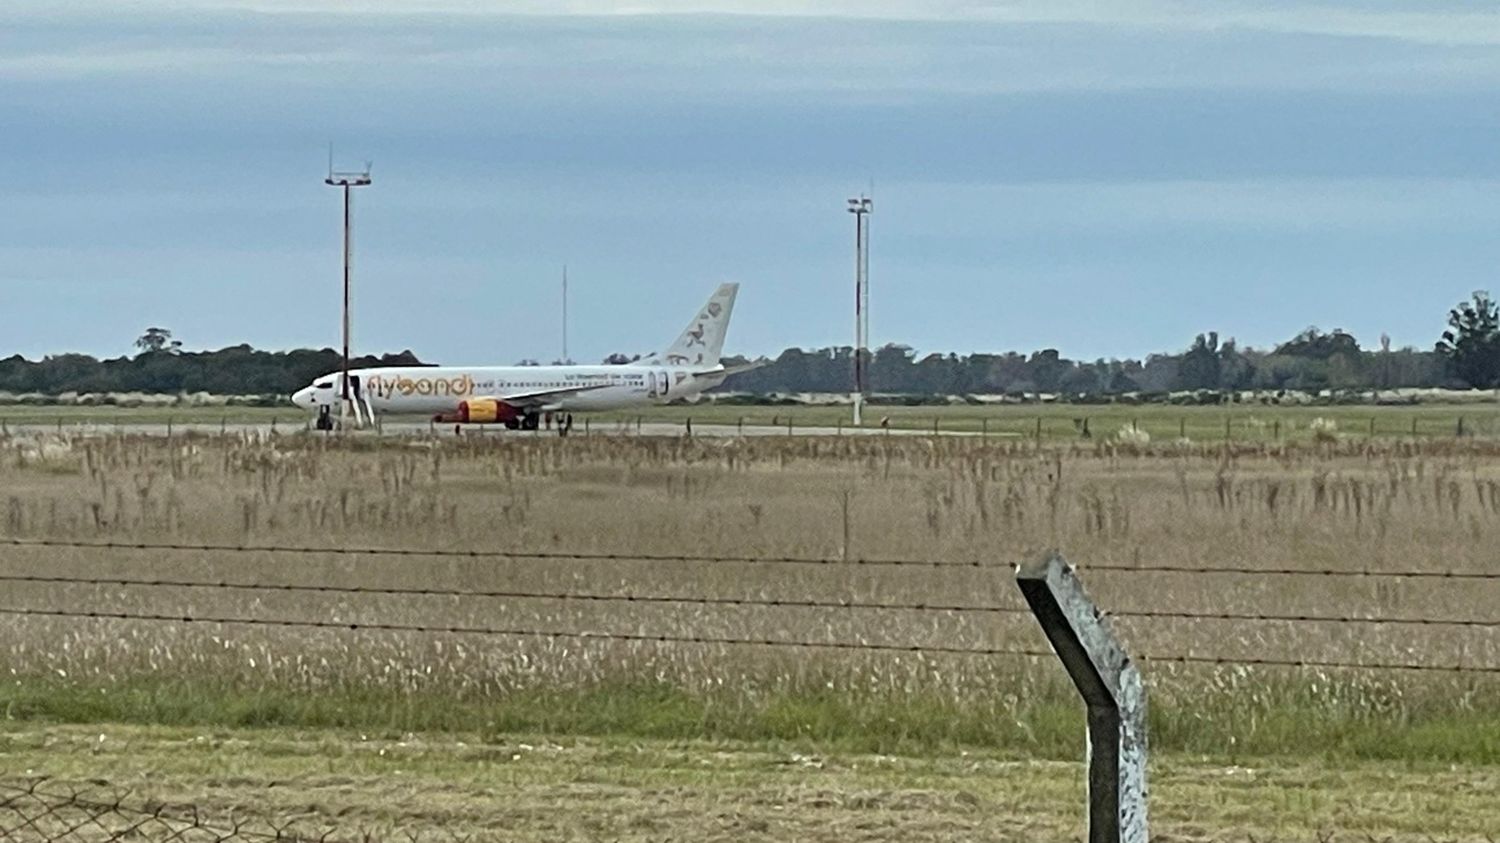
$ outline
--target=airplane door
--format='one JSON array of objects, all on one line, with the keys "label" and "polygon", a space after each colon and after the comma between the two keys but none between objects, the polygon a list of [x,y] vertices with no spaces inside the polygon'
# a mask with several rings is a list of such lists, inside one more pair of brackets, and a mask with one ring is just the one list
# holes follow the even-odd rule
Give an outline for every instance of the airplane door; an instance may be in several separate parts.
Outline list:
[{"label": "airplane door", "polygon": [[663,398],[667,397],[670,386],[670,380],[667,372],[662,371],[658,373],[658,378],[660,386],[660,393]]},{"label": "airplane door", "polygon": [[650,398],[656,398],[658,393],[657,390],[657,380],[655,372],[648,372],[647,378],[648,386],[648,394]]}]

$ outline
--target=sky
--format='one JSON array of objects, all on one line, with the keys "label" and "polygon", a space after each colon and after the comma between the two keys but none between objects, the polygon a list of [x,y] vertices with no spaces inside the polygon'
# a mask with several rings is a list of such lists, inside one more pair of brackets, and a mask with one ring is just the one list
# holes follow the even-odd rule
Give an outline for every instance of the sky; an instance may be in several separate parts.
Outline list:
[{"label": "sky", "polygon": [[1351,330],[1372,348],[1384,332],[1399,346],[1431,347],[1450,307],[1476,289],[1500,289],[1500,10],[1468,2],[1258,2],[898,0],[515,0],[6,0],[0,11],[0,354],[125,354],[146,326],[167,326],[188,348],[336,346],[339,337],[341,202],[324,182],[330,142],[342,169],[373,161],[374,184],[355,194],[354,342],[357,353],[411,349],[434,362],[503,364],[562,355],[561,267],[569,267],[569,356],[580,361],[665,348],[720,281],[743,284],[725,352],[754,356],[851,342],[854,228],[844,200],[872,191],[871,340],[943,352],[1056,349],[1079,360],[1182,350],[1202,331],[1267,348],[1309,326]]}]

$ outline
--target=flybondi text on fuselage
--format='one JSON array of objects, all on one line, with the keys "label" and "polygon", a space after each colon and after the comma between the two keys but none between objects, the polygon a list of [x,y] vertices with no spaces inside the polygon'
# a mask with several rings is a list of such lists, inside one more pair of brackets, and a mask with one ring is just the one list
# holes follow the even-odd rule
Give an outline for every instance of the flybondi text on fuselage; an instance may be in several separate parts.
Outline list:
[{"label": "flybondi text on fuselage", "polygon": [[412,396],[467,397],[474,394],[475,386],[474,379],[467,373],[451,377],[434,377],[428,374],[417,377],[377,373],[368,375],[365,379],[365,389],[377,395],[386,394],[398,394],[402,396]]},{"label": "flybondi text on fuselage", "polygon": [[[721,364],[720,357],[738,287],[737,283],[721,285],[673,345],[663,352],[627,365],[491,367],[381,367],[350,371],[348,396],[355,419],[373,418],[376,413],[430,414],[441,421],[459,423],[500,423],[513,428],[535,428],[542,413],[621,409],[693,397],[719,384],[732,372]],[[335,409],[344,398],[340,373],[321,377],[292,396],[293,402],[308,410]]]}]

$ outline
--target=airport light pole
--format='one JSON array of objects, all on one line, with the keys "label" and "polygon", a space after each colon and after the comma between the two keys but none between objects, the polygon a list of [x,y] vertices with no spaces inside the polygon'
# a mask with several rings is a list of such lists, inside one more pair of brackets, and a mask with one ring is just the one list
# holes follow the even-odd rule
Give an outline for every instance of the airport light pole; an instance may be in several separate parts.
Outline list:
[{"label": "airport light pole", "polygon": [[[352,189],[372,184],[370,165],[367,161],[364,170],[342,172],[334,170],[332,152],[330,148],[328,177],[324,180],[326,185],[343,188],[343,274],[342,297],[342,344],[340,422],[341,430],[347,412],[351,406],[350,379],[351,314],[350,310],[352,254]],[[360,418],[357,409],[354,417]]]},{"label": "airport light pole", "polygon": [[847,210],[856,218],[855,285],[855,339],[853,355],[853,425],[862,426],[862,408],[868,389],[867,363],[869,292],[868,263],[869,249],[869,217],[873,210],[873,199],[863,195],[849,199]]}]

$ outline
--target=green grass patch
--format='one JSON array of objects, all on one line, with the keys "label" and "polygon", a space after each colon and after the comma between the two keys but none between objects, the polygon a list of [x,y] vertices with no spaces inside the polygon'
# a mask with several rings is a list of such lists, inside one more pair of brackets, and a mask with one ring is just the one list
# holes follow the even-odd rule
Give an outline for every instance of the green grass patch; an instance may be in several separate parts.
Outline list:
[{"label": "green grass patch", "polygon": [[[208,679],[142,679],[108,686],[37,677],[16,679],[0,687],[0,709],[10,721],[77,724],[108,723],[198,727],[336,729],[382,734],[427,733],[524,734],[681,740],[771,741],[816,749],[919,755],[980,748],[1028,758],[1076,759],[1083,750],[1084,711],[1065,688],[1044,690],[1024,701],[957,700],[919,693],[869,694],[829,688],[732,693],[691,691],[665,684],[612,681],[573,687],[533,687],[487,697],[350,688],[310,691],[270,686],[252,688]],[[1500,695],[1491,694],[1485,703],[1445,706],[1427,702],[1393,707],[1334,700],[1289,683],[1272,684],[1259,693],[1190,696],[1174,691],[1158,695],[1151,708],[1151,741],[1155,750],[1229,759],[1321,755],[1334,759],[1500,764]]]}]

